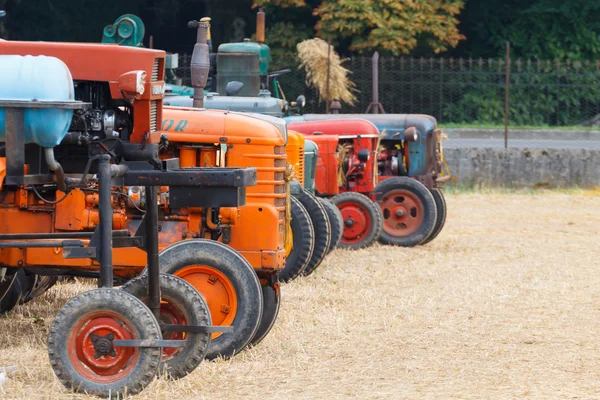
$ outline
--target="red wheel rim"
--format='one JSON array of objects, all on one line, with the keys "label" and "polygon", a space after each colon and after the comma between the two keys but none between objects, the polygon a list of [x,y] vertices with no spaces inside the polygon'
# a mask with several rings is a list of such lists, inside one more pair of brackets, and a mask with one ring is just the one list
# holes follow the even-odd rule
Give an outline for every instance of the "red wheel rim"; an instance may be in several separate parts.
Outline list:
[{"label": "red wheel rim", "polygon": [[414,234],[421,226],[424,220],[424,206],[422,202],[413,192],[403,189],[395,189],[389,191],[384,194],[379,202],[382,212],[384,220],[384,231],[394,237],[405,237]]},{"label": "red wheel rim", "polygon": [[[187,325],[187,320],[181,309],[170,302],[161,301],[160,315],[159,318],[161,323],[165,324],[180,325]],[[164,347],[162,354],[162,360],[165,361],[174,357],[181,351],[182,347]],[[185,332],[162,332],[163,340],[185,340]]]},{"label": "red wheel rim", "polygon": [[360,243],[370,231],[372,228],[372,220],[367,208],[358,203],[352,202],[344,202],[337,205],[341,213],[344,223],[344,229],[342,235],[341,242],[349,245]]},{"label": "red wheel rim", "polygon": [[[127,319],[116,313],[105,311],[100,311],[87,314],[79,319],[71,329],[67,343],[69,358],[75,370],[87,379],[99,383],[110,383],[120,380],[127,376],[136,364],[139,354],[138,348],[129,347],[113,347],[110,354],[97,353],[97,343],[99,337],[105,345],[113,340],[129,340],[136,338],[135,330]],[[113,334],[113,339],[108,338]]]}]

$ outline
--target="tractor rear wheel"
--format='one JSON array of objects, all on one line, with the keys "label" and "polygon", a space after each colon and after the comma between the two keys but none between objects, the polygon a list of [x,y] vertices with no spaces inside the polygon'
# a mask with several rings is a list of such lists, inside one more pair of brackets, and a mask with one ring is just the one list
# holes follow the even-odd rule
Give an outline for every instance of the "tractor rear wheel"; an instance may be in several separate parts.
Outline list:
[{"label": "tractor rear wheel", "polygon": [[315,244],[314,231],[309,214],[300,201],[291,195],[291,219],[290,226],[293,244],[287,255],[285,267],[279,272],[279,280],[282,282],[288,282],[294,279],[301,274],[308,264],[311,258]]},{"label": "tractor rear wheel", "polygon": [[24,270],[20,269],[16,270],[13,269],[8,272],[3,281],[0,281],[0,314],[2,314],[10,311],[22,301],[25,294],[30,291],[34,283],[33,276],[26,274]]},{"label": "tractor rear wheel", "polygon": [[356,250],[367,247],[373,244],[377,240],[382,229],[382,216],[381,211],[378,206],[365,195],[355,192],[346,192],[334,196],[331,200],[338,208],[342,215],[344,223],[344,228],[340,242],[337,247]]},{"label": "tractor rear wheel", "polygon": [[330,245],[331,239],[331,227],[327,213],[321,202],[312,194],[306,191],[301,190],[297,197],[309,214],[315,235],[315,241],[314,250],[309,262],[301,274],[305,275],[309,275],[315,271],[321,263],[326,255]]},{"label": "tractor rear wheel", "polygon": [[230,247],[221,243],[205,239],[196,239],[177,242],[162,250],[159,256],[161,273],[176,275],[188,282],[204,297],[209,308],[213,325],[218,326],[233,326],[234,333],[214,333],[206,357],[212,359],[219,357],[229,358],[243,350],[254,336],[262,316],[263,305],[261,285],[255,272],[249,263],[236,251]]},{"label": "tractor rear wheel", "polygon": [[433,231],[437,216],[435,201],[430,191],[421,183],[414,179],[406,177],[395,177],[379,182],[375,188],[377,195],[376,200],[380,207],[384,218],[383,230],[380,236],[380,241],[385,244],[409,247],[417,246],[425,241]]},{"label": "tractor rear wheel", "polygon": [[426,240],[421,244],[423,245],[430,242],[437,237],[444,227],[447,216],[447,205],[443,193],[440,189],[432,189],[431,192],[435,201],[437,213],[437,216],[434,228],[432,232]]},{"label": "tractor rear wheel", "polygon": [[330,222],[331,230],[331,240],[330,245],[327,251],[327,255],[336,247],[337,247],[342,237],[342,233],[344,228],[344,224],[341,212],[331,201],[330,199],[324,198],[319,198],[327,213]]},{"label": "tractor rear wheel", "polygon": [[[207,326],[211,326],[210,312],[205,300],[195,288],[184,280],[173,275],[160,274],[161,304],[159,322],[172,325]],[[192,372],[205,358],[211,339],[211,333],[200,333],[168,332],[164,331],[161,336],[166,340],[185,340],[184,347],[168,348],[163,348],[162,362],[159,371],[160,375],[166,374],[173,379],[180,379]],[[124,284],[121,289],[141,300],[146,304],[148,299],[148,275],[143,275]]]},{"label": "tractor rear wheel", "polygon": [[59,278],[55,276],[45,276],[36,274],[34,278],[34,283],[32,288],[26,296],[21,300],[21,304],[26,303],[43,294],[53,286],[55,285]]},{"label": "tractor rear wheel", "polygon": [[263,302],[263,315],[258,329],[251,341],[251,346],[256,346],[266,337],[273,327],[278,316],[281,302],[281,288],[279,287],[275,288],[269,285],[262,286]]},{"label": "tractor rear wheel", "polygon": [[158,340],[162,338],[158,322],[150,310],[136,297],[122,290],[102,288],[85,292],[69,300],[59,311],[50,328],[48,338],[48,352],[51,365],[56,375],[64,386],[74,391],[106,397],[117,397],[139,393],[149,384],[156,374],[161,360],[161,347],[122,347],[114,346],[114,340]]}]

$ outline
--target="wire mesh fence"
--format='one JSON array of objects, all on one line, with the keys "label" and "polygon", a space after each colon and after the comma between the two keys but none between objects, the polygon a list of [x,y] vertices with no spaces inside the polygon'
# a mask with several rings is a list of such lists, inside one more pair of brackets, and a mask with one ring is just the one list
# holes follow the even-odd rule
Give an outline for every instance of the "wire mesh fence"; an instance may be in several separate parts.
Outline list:
[{"label": "wire mesh fence", "polygon": [[[381,57],[379,63],[379,99],[387,113],[415,113],[432,115],[441,123],[470,124],[474,123],[498,125],[504,124],[504,117],[507,61],[503,59],[476,59]],[[564,126],[600,124],[600,61],[572,62],[533,60],[513,60],[509,65],[509,121],[511,126]],[[372,65],[370,57],[353,57],[344,64],[351,72],[351,79],[356,85],[357,102],[353,105],[343,104],[343,112],[365,112],[372,99]],[[321,102],[317,91],[306,86],[304,72],[294,67],[291,73],[279,77],[283,91],[289,100],[303,93],[307,99],[306,112],[324,112],[325,104]],[[184,84],[189,84],[189,55],[183,54],[180,59],[178,75],[184,79]]]}]

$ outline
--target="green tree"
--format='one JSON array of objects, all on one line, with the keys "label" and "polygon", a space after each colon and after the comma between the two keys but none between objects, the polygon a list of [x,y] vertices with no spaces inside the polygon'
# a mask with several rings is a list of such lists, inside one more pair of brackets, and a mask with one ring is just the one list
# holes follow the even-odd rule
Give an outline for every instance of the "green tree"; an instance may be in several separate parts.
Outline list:
[{"label": "green tree", "polygon": [[481,1],[469,0],[461,16],[461,28],[469,39],[458,48],[457,55],[465,55],[477,57],[495,57],[503,55],[506,41],[511,42],[513,57],[549,59],[567,59],[576,60],[597,59],[600,55],[600,1],[580,0],[535,0],[531,1],[513,0],[491,0]]},{"label": "green tree", "polygon": [[456,46],[464,37],[457,29],[458,21],[457,17],[463,6],[464,0],[430,0],[426,1],[404,0],[322,0],[318,1],[304,0],[255,0],[254,6],[270,6],[269,10],[276,8],[288,9],[288,14],[294,14],[293,10],[311,9],[316,21],[315,29],[317,36],[348,42],[348,50],[358,52],[384,50],[396,55],[408,53],[416,47],[417,43],[430,49],[437,53]]}]

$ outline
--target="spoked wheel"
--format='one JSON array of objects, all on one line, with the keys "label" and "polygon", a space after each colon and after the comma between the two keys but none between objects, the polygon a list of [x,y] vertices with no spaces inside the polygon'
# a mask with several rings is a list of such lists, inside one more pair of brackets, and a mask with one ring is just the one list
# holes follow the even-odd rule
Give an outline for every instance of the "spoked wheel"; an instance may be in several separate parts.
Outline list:
[{"label": "spoked wheel", "polygon": [[443,193],[440,189],[432,189],[431,192],[435,202],[437,212],[437,216],[434,228],[432,232],[426,240],[421,244],[425,244],[430,242],[437,237],[444,227],[447,215],[447,205]]},{"label": "spoked wheel", "polygon": [[134,296],[121,290],[102,288],[83,293],[69,300],[58,313],[50,328],[48,339],[48,353],[53,370],[61,382],[69,389],[105,397],[140,393],[156,375],[161,359],[161,349],[154,347],[119,347],[114,345],[114,340],[161,340],[161,334],[158,322],[148,308]]},{"label": "spoked wheel", "polygon": [[[172,275],[160,274],[161,304],[159,322],[163,324],[176,325],[211,326],[210,312],[204,299],[194,287],[182,279]],[[174,379],[182,378],[194,370],[204,359],[211,340],[211,334],[203,333],[162,332],[163,339],[170,340],[185,340],[184,347],[164,348],[160,370],[161,375],[165,373],[170,377]],[[146,303],[148,298],[148,278],[146,274],[126,283],[120,288]]]},{"label": "spoked wheel", "polygon": [[321,202],[312,194],[302,189],[296,197],[305,208],[309,214],[315,235],[315,243],[313,253],[309,262],[301,274],[309,275],[316,270],[323,260],[329,248],[331,240],[331,227],[327,213]]},{"label": "spoked wheel", "polygon": [[329,199],[323,198],[319,198],[327,213],[330,222],[331,228],[331,240],[330,245],[327,251],[327,254],[331,252],[335,247],[337,247],[342,237],[342,233],[344,228],[344,223],[342,215],[340,211]]},{"label": "spoked wheel", "polygon": [[367,247],[374,243],[377,239],[382,229],[382,218],[381,211],[377,205],[366,196],[355,192],[346,192],[335,196],[331,200],[341,212],[344,224],[344,228],[341,239],[338,246],[342,248],[351,249],[359,249]]},{"label": "spoked wheel", "polygon": [[261,319],[263,306],[261,286],[257,276],[250,264],[236,251],[230,247],[218,242],[202,239],[180,241],[166,248],[158,255],[162,273],[175,275],[190,283],[205,299],[210,311],[212,324],[216,326],[233,326],[234,333],[214,333],[206,355],[209,360],[221,356],[227,358],[237,354],[249,344],[257,329]]},{"label": "spoked wheel", "polygon": [[308,264],[314,251],[314,231],[309,214],[300,201],[291,195],[291,219],[290,226],[292,238],[292,248],[287,249],[287,254],[285,267],[279,272],[279,280],[282,282],[288,282],[294,279],[301,274]]},{"label": "spoked wheel", "polygon": [[376,186],[377,200],[384,218],[383,231],[380,236],[381,243],[408,247],[412,247],[423,243],[433,231],[437,216],[435,201],[430,191],[421,183],[413,179],[405,177],[397,177],[382,181]]},{"label": "spoked wheel", "polygon": [[281,290],[278,283],[276,287],[268,285],[262,286],[263,302],[263,315],[259,327],[252,340],[250,345],[255,346],[261,342],[268,334],[274,326],[279,312],[281,301]]},{"label": "spoked wheel", "polygon": [[29,292],[21,301],[22,304],[26,303],[43,294],[53,286],[55,285],[58,280],[58,277],[52,276],[44,276],[35,274],[34,279],[34,283],[32,288]]},{"label": "spoked wheel", "polygon": [[29,276],[21,269],[14,271],[10,271],[4,278],[4,280],[0,281],[0,314],[10,311],[22,301],[24,294],[30,291],[30,289],[33,284],[33,276]]}]

